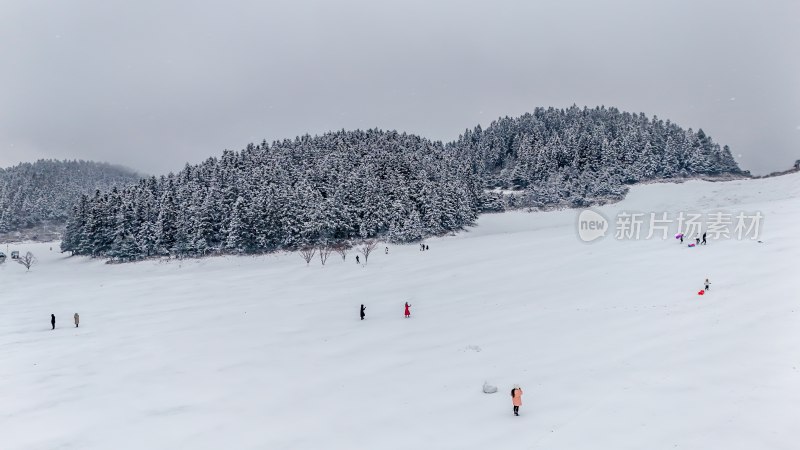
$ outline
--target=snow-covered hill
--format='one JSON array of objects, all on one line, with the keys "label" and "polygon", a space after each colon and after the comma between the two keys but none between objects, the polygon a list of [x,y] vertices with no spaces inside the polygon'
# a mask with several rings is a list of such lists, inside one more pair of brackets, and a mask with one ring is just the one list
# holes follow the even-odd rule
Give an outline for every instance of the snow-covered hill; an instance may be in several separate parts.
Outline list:
[{"label": "snow-covered hill", "polygon": [[[420,252],[418,245],[398,246],[372,254],[366,268],[333,255],[323,268],[317,259],[309,266],[296,254],[108,265],[101,261],[63,256],[48,244],[19,245],[5,250],[32,251],[40,260],[29,272],[9,261],[0,266],[0,447],[4,449],[505,449],[795,449],[800,437],[800,296],[796,287],[800,249],[800,175],[719,183],[654,184],[635,187],[624,202],[597,210],[611,219],[620,211],[659,212],[760,212],[764,216],[758,240],[712,240],[707,247],[689,248],[673,240],[616,240],[611,236],[587,245],[576,237],[576,211],[485,215],[469,232],[427,241],[430,251]],[[509,390],[517,383],[525,390],[520,417],[513,417]],[[713,284],[708,295],[696,295],[707,276]],[[482,393],[484,380],[500,388],[497,394]],[[403,319],[403,302],[411,302],[412,318]],[[357,317],[360,303],[367,306],[367,320]],[[81,314],[81,328],[71,325],[74,312]],[[57,315],[57,329],[50,331],[50,313]]]}]

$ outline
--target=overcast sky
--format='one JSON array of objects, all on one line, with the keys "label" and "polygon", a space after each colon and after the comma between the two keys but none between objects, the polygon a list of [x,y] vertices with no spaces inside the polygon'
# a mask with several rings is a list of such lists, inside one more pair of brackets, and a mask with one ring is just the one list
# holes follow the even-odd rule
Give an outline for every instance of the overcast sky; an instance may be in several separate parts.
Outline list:
[{"label": "overcast sky", "polygon": [[122,164],[146,173],[161,174],[247,144],[339,129],[371,128],[396,129],[443,141],[455,139],[465,128],[488,124],[499,116],[516,116],[540,106],[605,105],[671,120],[685,128],[702,128],[719,143],[728,144],[742,167],[758,173],[788,168],[800,155],[800,1],[646,1],[642,0],[398,1],[167,1],[73,1],[0,0],[0,168],[40,158],[90,159]]}]

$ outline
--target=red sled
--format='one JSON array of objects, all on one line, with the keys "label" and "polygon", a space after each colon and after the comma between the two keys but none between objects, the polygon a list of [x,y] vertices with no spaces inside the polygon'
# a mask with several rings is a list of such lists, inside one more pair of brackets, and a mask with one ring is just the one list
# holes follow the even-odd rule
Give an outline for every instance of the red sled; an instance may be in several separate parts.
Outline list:
[{"label": "red sled", "polygon": [[704,295],[705,291],[704,290],[700,290],[698,293],[698,295],[702,295],[700,296]]}]

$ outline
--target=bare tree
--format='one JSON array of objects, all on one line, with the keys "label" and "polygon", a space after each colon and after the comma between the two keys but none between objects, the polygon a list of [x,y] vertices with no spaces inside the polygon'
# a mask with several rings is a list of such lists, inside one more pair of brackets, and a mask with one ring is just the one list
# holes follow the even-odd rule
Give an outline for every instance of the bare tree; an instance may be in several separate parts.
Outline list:
[{"label": "bare tree", "polygon": [[377,247],[377,241],[373,239],[369,240],[366,240],[362,242],[358,250],[362,254],[364,255],[364,262],[366,266],[369,254]]},{"label": "bare tree", "polygon": [[17,259],[17,262],[21,264],[26,267],[26,270],[30,270],[31,266],[36,265],[37,261],[36,257],[30,252],[25,252],[27,253],[23,256]]},{"label": "bare tree", "polygon": [[345,243],[339,243],[341,244],[336,244],[333,248],[342,258],[343,261],[345,261],[349,248],[347,244]]},{"label": "bare tree", "polygon": [[312,247],[306,247],[302,249],[301,248],[300,253],[301,257],[305,260],[308,265],[310,262],[313,258],[316,252],[316,248]]},{"label": "bare tree", "polygon": [[322,265],[324,266],[328,258],[332,251],[333,251],[331,247],[327,245],[324,245],[319,248],[319,255]]}]

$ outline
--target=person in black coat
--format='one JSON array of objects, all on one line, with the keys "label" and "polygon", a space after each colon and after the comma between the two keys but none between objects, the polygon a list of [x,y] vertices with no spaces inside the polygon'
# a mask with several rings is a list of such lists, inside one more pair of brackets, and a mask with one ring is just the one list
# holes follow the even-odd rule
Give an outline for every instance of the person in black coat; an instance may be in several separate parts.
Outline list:
[{"label": "person in black coat", "polygon": [[51,314],[51,321],[52,330],[54,330],[56,321],[54,314]]},{"label": "person in black coat", "polygon": [[702,236],[702,243],[703,245],[707,245],[707,239],[706,241],[707,234],[705,231]]},{"label": "person in black coat", "polygon": [[365,316],[365,309],[366,309],[364,305],[362,304],[361,303],[360,312],[360,316],[361,320],[364,320]]}]

